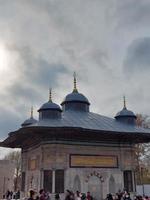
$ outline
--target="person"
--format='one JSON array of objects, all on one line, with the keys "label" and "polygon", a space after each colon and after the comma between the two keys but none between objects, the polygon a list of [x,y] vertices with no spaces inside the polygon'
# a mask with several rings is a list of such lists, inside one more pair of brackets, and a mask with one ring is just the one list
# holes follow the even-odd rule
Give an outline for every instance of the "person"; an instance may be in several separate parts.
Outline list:
[{"label": "person", "polygon": [[3,194],[3,198],[4,200],[6,195],[4,194]]},{"label": "person", "polygon": [[116,193],[114,198],[115,200],[119,200],[119,195],[120,194]]},{"label": "person", "polygon": [[29,191],[29,196],[28,200],[34,200],[35,198],[34,199],[35,194],[36,193],[32,190]]},{"label": "person", "polygon": [[93,198],[90,193],[91,192],[87,192],[87,197],[86,195],[87,200],[93,200]]},{"label": "person", "polygon": [[51,200],[50,193],[48,190],[46,193],[45,191],[45,196],[46,200]]},{"label": "person", "polygon": [[66,190],[66,193],[65,200],[71,200],[70,195],[71,197],[71,191],[70,190]]},{"label": "person", "polygon": [[117,195],[118,193],[118,200],[121,200],[122,198],[122,193],[120,189],[119,188]]},{"label": "person", "polygon": [[113,200],[112,194],[111,193],[107,194],[107,195],[106,199],[109,200]]},{"label": "person", "polygon": [[60,197],[58,193],[55,194],[55,199],[58,200],[60,200]]},{"label": "person", "polygon": [[44,189],[42,189],[39,191],[40,197],[39,195],[39,200],[46,200],[46,197]]},{"label": "person", "polygon": [[20,199],[20,193],[19,189],[16,193],[15,198],[16,199]]},{"label": "person", "polygon": [[10,198],[10,192],[11,191],[7,190],[6,195],[6,199],[9,200]]},{"label": "person", "polygon": [[70,200],[75,200],[74,194],[73,191],[70,191]]},{"label": "person", "polygon": [[14,192],[10,191],[10,199],[14,198],[13,197],[13,193]]},{"label": "person", "polygon": [[86,194],[85,193],[81,193],[81,200],[86,200]]},{"label": "person", "polygon": [[81,200],[81,193],[78,191],[76,191],[75,196],[75,200]]},{"label": "person", "polygon": [[129,193],[126,193],[123,199],[126,200],[131,200],[130,195]]}]

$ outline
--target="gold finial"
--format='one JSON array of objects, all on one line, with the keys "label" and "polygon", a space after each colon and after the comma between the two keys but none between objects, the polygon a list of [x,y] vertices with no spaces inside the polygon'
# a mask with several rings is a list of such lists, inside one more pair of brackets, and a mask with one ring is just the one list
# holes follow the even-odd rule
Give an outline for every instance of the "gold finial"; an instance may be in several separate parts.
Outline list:
[{"label": "gold finial", "polygon": [[33,118],[33,106],[31,106],[31,118]]},{"label": "gold finial", "polygon": [[124,95],[123,98],[124,108],[126,108],[126,99]]},{"label": "gold finial", "polygon": [[52,89],[50,87],[49,92],[49,102],[52,102]]},{"label": "gold finial", "polygon": [[74,87],[73,92],[78,92],[77,87],[76,74],[76,73],[75,71],[73,75],[74,77]]}]

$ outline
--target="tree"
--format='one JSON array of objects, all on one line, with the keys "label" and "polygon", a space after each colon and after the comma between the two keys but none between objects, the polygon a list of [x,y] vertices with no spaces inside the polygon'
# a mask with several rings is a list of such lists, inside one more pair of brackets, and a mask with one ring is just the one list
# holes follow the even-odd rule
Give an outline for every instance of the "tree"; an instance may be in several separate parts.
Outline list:
[{"label": "tree", "polygon": [[14,162],[15,166],[14,182],[14,191],[20,190],[20,186],[21,174],[21,152],[19,151],[14,151],[9,153],[3,158],[6,160],[10,160]]},{"label": "tree", "polygon": [[[137,183],[141,184],[145,183],[150,183],[150,143],[145,143],[143,144],[139,144],[135,145],[135,155],[137,163]],[[137,126],[146,128],[150,128],[150,117],[146,115],[137,114],[137,118],[136,122]]]}]

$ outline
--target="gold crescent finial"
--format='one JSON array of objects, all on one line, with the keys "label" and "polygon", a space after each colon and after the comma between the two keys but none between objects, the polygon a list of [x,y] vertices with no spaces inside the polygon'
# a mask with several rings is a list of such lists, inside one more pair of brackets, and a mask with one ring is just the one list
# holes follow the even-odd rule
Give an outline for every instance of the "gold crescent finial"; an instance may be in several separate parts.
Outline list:
[{"label": "gold crescent finial", "polygon": [[126,99],[124,94],[123,98],[124,108],[126,108]]},{"label": "gold crescent finial", "polygon": [[49,91],[49,102],[52,102],[52,88],[50,88]]},{"label": "gold crescent finial", "polygon": [[31,118],[33,118],[33,106],[31,106]]},{"label": "gold crescent finial", "polygon": [[78,92],[77,87],[76,74],[76,73],[75,71],[73,75],[74,79],[74,87],[73,92]]}]

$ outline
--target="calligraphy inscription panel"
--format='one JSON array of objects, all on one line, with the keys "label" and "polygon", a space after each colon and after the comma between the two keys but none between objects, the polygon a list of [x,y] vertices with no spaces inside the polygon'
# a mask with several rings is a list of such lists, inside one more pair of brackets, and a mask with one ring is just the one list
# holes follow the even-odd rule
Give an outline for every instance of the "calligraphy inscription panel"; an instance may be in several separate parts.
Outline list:
[{"label": "calligraphy inscription panel", "polygon": [[83,167],[102,168],[117,168],[118,166],[118,160],[117,156],[101,155],[70,155],[70,167],[85,168]]}]

